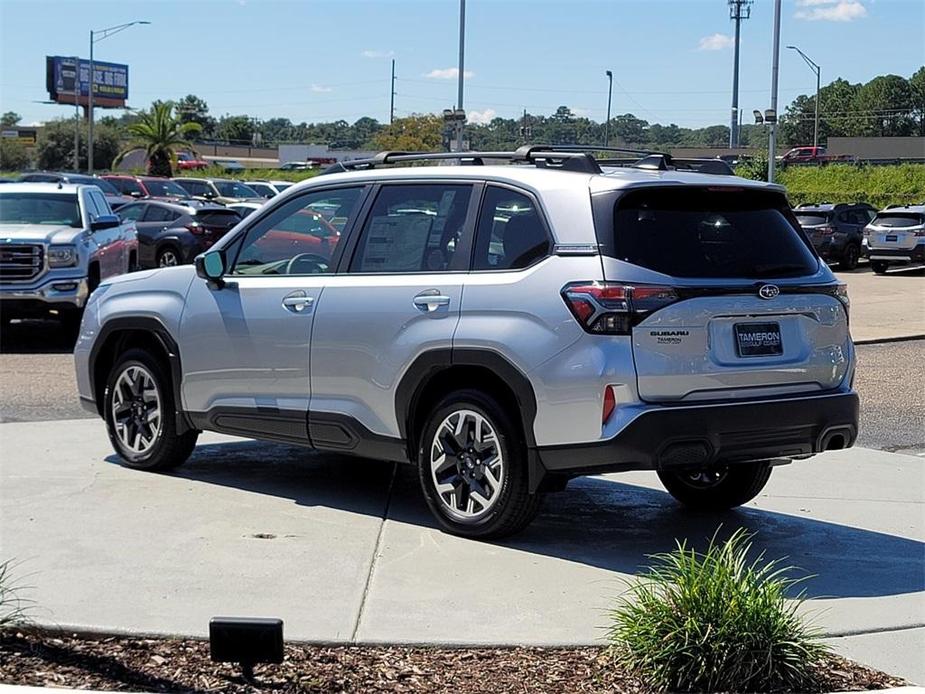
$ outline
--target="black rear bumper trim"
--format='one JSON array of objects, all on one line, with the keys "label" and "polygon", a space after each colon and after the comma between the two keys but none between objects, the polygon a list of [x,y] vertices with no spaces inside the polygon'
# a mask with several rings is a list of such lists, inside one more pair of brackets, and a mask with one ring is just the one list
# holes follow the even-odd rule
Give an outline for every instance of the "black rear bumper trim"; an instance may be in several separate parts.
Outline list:
[{"label": "black rear bumper trim", "polygon": [[634,470],[655,470],[807,456],[832,448],[848,448],[855,443],[858,429],[859,401],[856,392],[846,391],[830,395],[736,403],[662,407],[642,413],[613,438],[601,442],[537,448],[537,454],[545,472],[575,475]]}]

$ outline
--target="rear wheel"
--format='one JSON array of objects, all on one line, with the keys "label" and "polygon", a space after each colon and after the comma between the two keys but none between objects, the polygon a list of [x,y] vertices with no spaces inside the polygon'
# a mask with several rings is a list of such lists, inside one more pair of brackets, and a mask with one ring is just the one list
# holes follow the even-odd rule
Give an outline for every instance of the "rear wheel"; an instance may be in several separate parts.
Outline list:
[{"label": "rear wheel", "polygon": [[529,492],[526,452],[522,434],[499,403],[491,396],[475,390],[461,390],[447,396],[431,413],[422,433],[418,456],[419,478],[427,504],[443,529],[451,533],[471,538],[494,539],[512,535],[527,526],[536,514],[541,500],[541,494]]},{"label": "rear wheel", "polygon": [[889,266],[887,262],[881,261],[870,261],[870,265],[873,271],[877,274],[881,275],[886,273]]},{"label": "rear wheel", "polygon": [[167,370],[160,360],[144,349],[130,349],[120,356],[110,373],[104,395],[103,411],[110,440],[114,448],[128,467],[146,470],[166,470],[183,463],[194,450],[199,432],[194,430],[178,435],[176,425],[176,411],[171,384]]},{"label": "rear wheel", "polygon": [[736,464],[732,466],[698,470],[660,471],[658,476],[669,493],[682,504],[695,510],[710,511],[722,511],[742,505],[753,499],[762,491],[771,474],[771,466],[765,462]]},{"label": "rear wheel", "polygon": [[844,250],[840,265],[843,270],[853,270],[857,268],[861,253],[860,248],[857,244],[849,243]]},{"label": "rear wheel", "polygon": [[181,264],[179,253],[172,247],[165,247],[158,252],[157,259],[157,267],[173,267]]}]

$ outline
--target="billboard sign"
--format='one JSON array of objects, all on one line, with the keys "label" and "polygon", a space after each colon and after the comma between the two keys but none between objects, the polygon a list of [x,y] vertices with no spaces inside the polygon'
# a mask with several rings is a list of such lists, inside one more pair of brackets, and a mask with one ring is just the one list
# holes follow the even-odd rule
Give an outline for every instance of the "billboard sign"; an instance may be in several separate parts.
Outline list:
[{"label": "billboard sign", "polygon": [[[50,99],[59,103],[77,103],[86,106],[89,98],[90,74],[90,61],[72,57],[46,56],[46,86]],[[123,108],[128,97],[128,66],[104,61],[93,61],[93,97],[95,106],[114,108]]]}]

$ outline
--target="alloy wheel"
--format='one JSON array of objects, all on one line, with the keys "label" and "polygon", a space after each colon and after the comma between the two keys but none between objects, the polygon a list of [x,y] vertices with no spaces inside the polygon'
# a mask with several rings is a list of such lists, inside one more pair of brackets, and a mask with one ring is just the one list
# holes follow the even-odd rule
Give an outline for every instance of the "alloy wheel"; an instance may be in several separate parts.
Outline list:
[{"label": "alloy wheel", "polygon": [[161,254],[158,260],[159,267],[171,267],[179,265],[179,260],[175,252],[171,250],[164,250]]},{"label": "alloy wheel", "polygon": [[148,452],[154,444],[161,430],[161,399],[160,392],[152,375],[144,367],[137,365],[130,365],[123,370],[115,381],[112,399],[112,421],[117,436],[121,444],[129,451],[135,454],[143,454]]},{"label": "alloy wheel", "polygon": [[430,464],[432,479],[439,499],[446,512],[459,521],[468,522],[477,521],[486,515],[498,501],[506,473],[504,460],[497,434],[491,423],[484,415],[470,409],[462,409],[449,414],[437,428],[430,447]]}]

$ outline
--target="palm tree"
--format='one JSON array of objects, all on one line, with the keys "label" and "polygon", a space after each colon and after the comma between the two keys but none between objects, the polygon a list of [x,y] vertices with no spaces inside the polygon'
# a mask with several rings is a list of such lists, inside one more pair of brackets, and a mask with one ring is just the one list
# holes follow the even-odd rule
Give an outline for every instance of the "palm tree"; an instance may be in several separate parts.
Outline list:
[{"label": "palm tree", "polygon": [[148,163],[148,174],[168,177],[172,176],[177,150],[190,150],[196,152],[187,136],[201,131],[201,124],[194,122],[183,123],[175,114],[173,102],[155,101],[149,111],[141,112],[138,120],[127,126],[126,130],[136,138],[135,142],[117,156],[112,163],[114,169],[128,153],[140,148],[145,148]]}]

